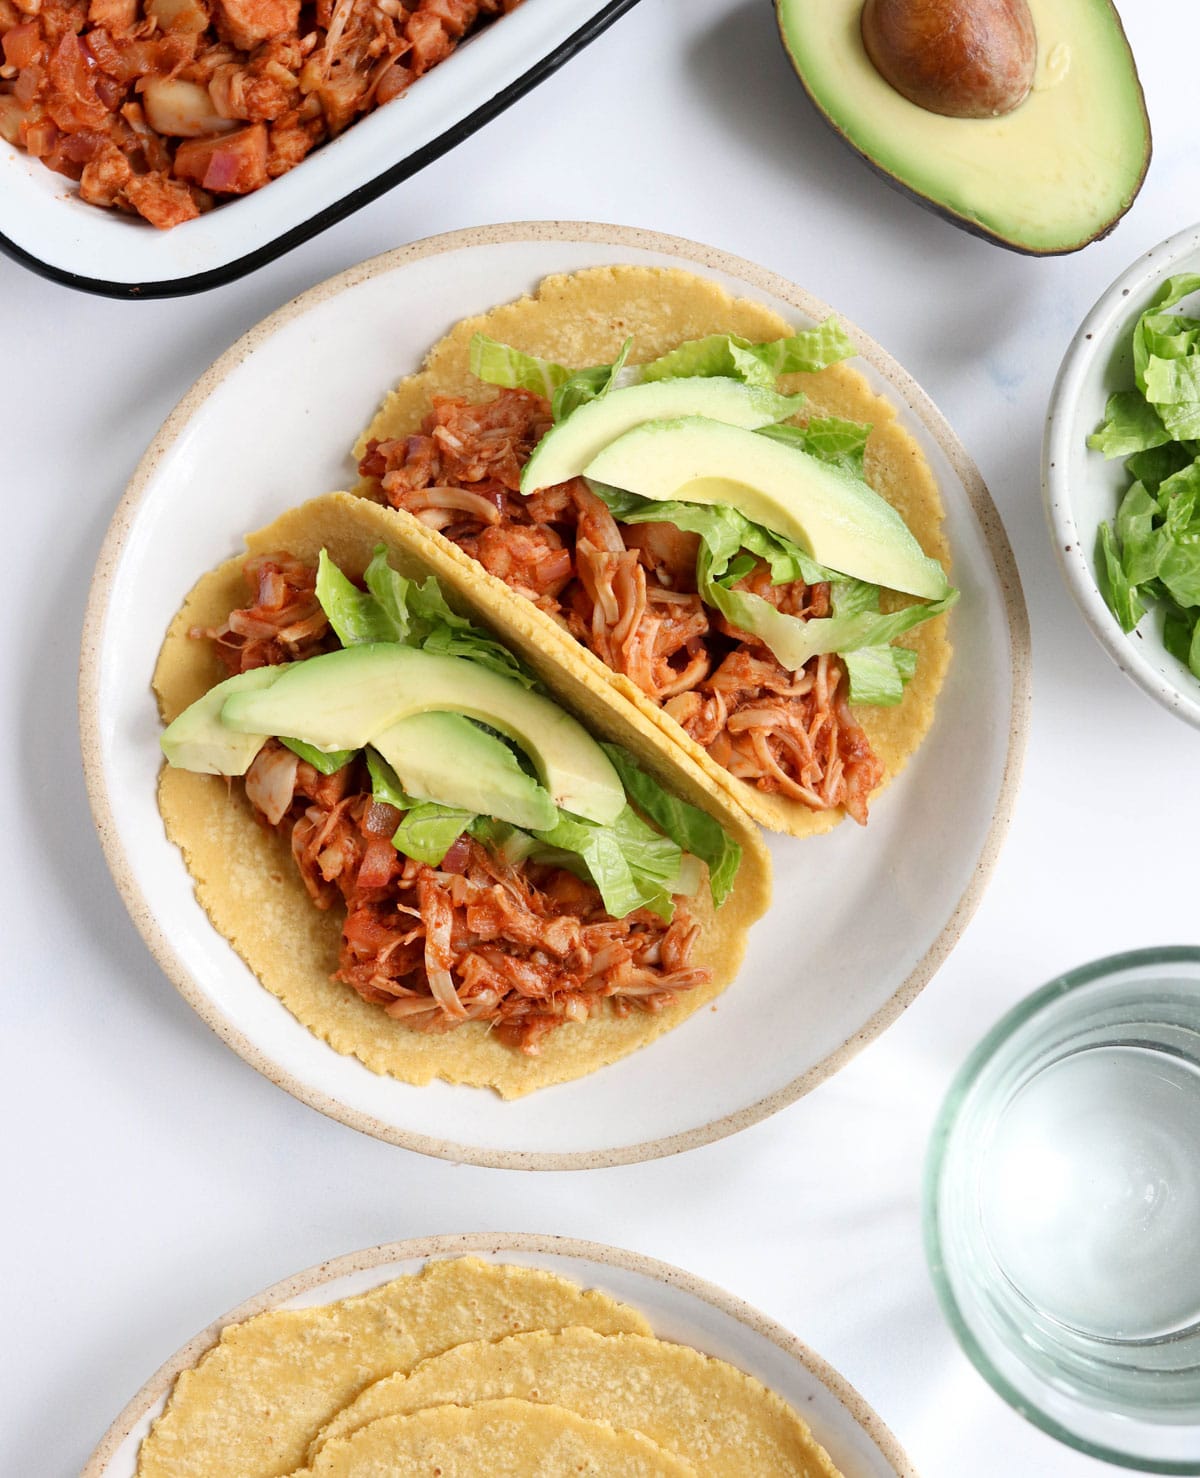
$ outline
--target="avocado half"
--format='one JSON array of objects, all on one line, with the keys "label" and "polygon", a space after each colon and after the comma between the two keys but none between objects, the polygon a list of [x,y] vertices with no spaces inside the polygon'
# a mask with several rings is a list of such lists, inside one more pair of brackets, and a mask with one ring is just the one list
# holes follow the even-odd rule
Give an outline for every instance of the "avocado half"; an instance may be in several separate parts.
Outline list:
[{"label": "avocado half", "polygon": [[1037,33],[1038,55],[1034,86],[1026,100],[1006,116],[957,119],[929,112],[904,98],[876,71],[863,46],[860,29],[861,0],[775,0],[783,43],[805,88],[824,120],[847,144],[890,183],[963,229],[1016,251],[1036,255],[1068,254],[1108,234],[1130,207],[1140,188],[1151,158],[1151,126],[1133,57],[1113,0],[1028,0]]}]

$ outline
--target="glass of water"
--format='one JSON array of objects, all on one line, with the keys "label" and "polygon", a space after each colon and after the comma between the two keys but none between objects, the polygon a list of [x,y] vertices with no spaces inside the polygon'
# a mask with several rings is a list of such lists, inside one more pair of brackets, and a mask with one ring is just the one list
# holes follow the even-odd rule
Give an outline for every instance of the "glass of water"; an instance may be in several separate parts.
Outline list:
[{"label": "glass of water", "polygon": [[925,1243],[934,1282],[944,1312],[972,1362],[1010,1404],[1053,1436],[1089,1454],[1139,1471],[1200,1475],[1200,948],[1179,946],[1112,956],[1059,977],[1014,1008],[981,1042],[957,1076],[937,1120],[925,1176]]}]

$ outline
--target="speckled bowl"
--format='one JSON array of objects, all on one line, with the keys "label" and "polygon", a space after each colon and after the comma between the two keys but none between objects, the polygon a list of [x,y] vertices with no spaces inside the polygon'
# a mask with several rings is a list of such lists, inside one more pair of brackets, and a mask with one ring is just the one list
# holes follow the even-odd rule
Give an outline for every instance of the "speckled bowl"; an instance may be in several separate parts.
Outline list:
[{"label": "speckled bowl", "polygon": [[1185,272],[1200,272],[1200,226],[1185,229],[1146,252],[1107,289],[1084,320],[1064,357],[1050,402],[1043,449],[1043,494],[1057,558],[1071,593],[1097,639],[1125,674],[1149,695],[1185,721],[1200,728],[1200,682],[1165,649],[1155,612],[1148,613],[1133,633],[1125,634],[1105,602],[1097,580],[1096,543],[1099,524],[1112,518],[1129,481],[1122,458],[1106,461],[1101,453],[1087,448],[1087,436],[1102,423],[1106,401],[1113,391],[1132,387],[1131,338],[1134,325],[1165,278]]}]

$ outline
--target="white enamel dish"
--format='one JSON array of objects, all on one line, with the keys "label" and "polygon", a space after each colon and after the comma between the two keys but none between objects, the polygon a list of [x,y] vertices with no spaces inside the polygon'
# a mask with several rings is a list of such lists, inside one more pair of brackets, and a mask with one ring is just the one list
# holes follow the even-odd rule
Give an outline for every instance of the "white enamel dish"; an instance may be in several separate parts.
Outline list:
[{"label": "white enamel dish", "polygon": [[526,0],[517,10],[482,29],[392,103],[369,114],[268,186],[164,233],[137,218],[83,204],[72,182],[0,140],[0,250],[41,275],[79,289],[117,297],[166,297],[202,291],[233,280],[268,263],[363,206],[442,155],[554,72],[637,2],[627,0]]},{"label": "white enamel dish", "polygon": [[917,1478],[916,1472],[890,1432],[859,1394],[837,1372],[787,1330],[733,1296],[668,1264],[599,1244],[554,1237],[474,1234],[395,1243],[335,1259],[274,1285],[212,1324],[187,1344],[156,1373],[118,1417],[83,1470],[81,1478],[135,1478],[138,1446],[161,1411],[177,1373],[194,1365],[227,1326],[270,1308],[318,1305],[366,1291],[396,1277],[417,1272],[430,1259],[469,1255],[495,1262],[542,1268],[634,1306],[646,1316],[658,1337],[688,1345],[733,1364],[774,1390],[802,1415],[846,1478]]},{"label": "white enamel dish", "polygon": [[[1200,682],[1164,648],[1158,614],[1151,609],[1132,633],[1125,634],[1106,603],[1097,581],[1096,544],[1099,524],[1112,519],[1131,480],[1121,457],[1109,461],[1087,446],[1087,437],[1102,424],[1109,394],[1133,387],[1131,336],[1135,324],[1167,277],[1200,272],[1200,225],[1192,225],[1146,252],[1106,290],[1082,323],[1063,360],[1051,398],[1043,446],[1043,495],[1056,555],[1070,591],[1094,635],[1122,671],[1155,700],[1192,725],[1200,728]],[[1195,315],[1200,298],[1185,299],[1176,311]]]},{"label": "white enamel dish", "polygon": [[775,841],[775,903],[753,932],[741,976],[715,1003],[648,1048],[580,1080],[502,1104],[489,1092],[437,1083],[420,1089],[375,1074],[311,1036],[255,979],[201,911],[179,854],[166,838],[155,802],[159,726],[149,683],[163,634],[197,577],[241,548],[240,536],[305,498],[353,480],[348,447],[383,395],[457,319],[521,295],[549,273],[614,263],[686,266],[773,307],[800,326],[831,311],[793,285],[745,262],[680,239],[608,226],[534,223],[451,233],[380,257],[312,290],[261,324],[218,361],[176,409],[145,456],[114,518],[99,560],[85,625],[80,681],[83,751],[91,804],[110,867],[132,916],[165,972],[208,1024],[250,1063],[303,1101],[378,1138],[447,1158],[519,1168],[596,1167],[667,1154],[721,1137],[776,1111],[820,1083],[895,1019],[942,963],[980,899],[1006,829],[1023,754],[1029,697],[1028,625],[1016,569],[998,517],[977,471],[923,392],[872,341],[854,331],[867,378],[889,395],[924,448],[942,489],[961,600],[952,617],[953,662],[930,735],[900,778],[875,800],[866,830],[846,822],[826,838]]}]

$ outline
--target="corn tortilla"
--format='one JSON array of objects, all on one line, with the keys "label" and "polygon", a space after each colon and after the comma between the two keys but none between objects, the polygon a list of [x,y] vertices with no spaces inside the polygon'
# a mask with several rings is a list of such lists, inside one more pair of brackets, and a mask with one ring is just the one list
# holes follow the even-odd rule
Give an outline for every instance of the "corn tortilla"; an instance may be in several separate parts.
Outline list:
[{"label": "corn tortilla", "polygon": [[642,1314],[595,1291],[589,1291],[544,1270],[460,1258],[430,1262],[417,1274],[400,1277],[360,1296],[317,1307],[271,1310],[224,1329],[218,1342],[193,1369],[180,1374],[164,1411],[141,1446],[136,1478],[282,1478],[304,1465],[310,1443],[337,1412],[372,1383],[467,1341],[493,1340],[521,1331],[584,1325],[600,1332],[651,1333]]},{"label": "corn tortilla", "polygon": [[468,1405],[447,1404],[384,1418],[359,1429],[350,1438],[329,1442],[312,1469],[294,1478],[463,1478],[564,1478],[567,1474],[598,1478],[699,1478],[696,1468],[638,1431],[619,1429],[602,1420],[587,1419],[559,1406],[514,1399],[503,1399]]},{"label": "corn tortilla", "polygon": [[[650,1042],[714,998],[733,978],[743,957],[749,926],[765,911],[770,899],[770,862],[758,833],[722,792],[714,796],[702,770],[664,744],[654,724],[545,645],[523,602],[494,603],[472,574],[469,580],[441,546],[420,539],[417,522],[344,493],[313,500],[246,538],[250,554],[282,550],[314,563],[322,546],[348,575],[360,576],[378,543],[386,543],[393,566],[414,579],[436,574],[450,603],[492,631],[541,675],[548,689],[601,737],[623,745],[668,789],[715,816],[744,849],[736,886],[716,915],[700,900],[703,929],[692,960],[713,970],[713,979],[660,1012],[618,1017],[605,1002],[586,1022],[565,1024],[549,1034],[535,1057],[497,1042],[484,1023],[468,1023],[445,1033],[422,1034],[408,1028],[330,977],[337,968],[342,914],[315,909],[295,868],[286,839],[257,824],[245,796],[221,778],[163,766],[157,795],[167,834],[182,849],[199,901],[214,924],[264,985],[309,1029],[341,1053],[353,1055],[373,1070],[420,1086],[438,1077],[455,1083],[492,1087],[507,1098],[582,1076]],[[244,599],[240,557],[201,577],[169,629],[153,678],[162,716],[167,723],[225,675],[207,643],[189,638],[188,629],[216,625]]]},{"label": "corn tortilla", "polygon": [[685,1346],[634,1334],[600,1334],[591,1328],[517,1334],[492,1343],[464,1344],[422,1363],[409,1373],[389,1376],[366,1389],[324,1428],[308,1453],[313,1478],[327,1478],[322,1459],[329,1446],[384,1418],[452,1402],[462,1405],[508,1397],[551,1403],[585,1417],[636,1430],[684,1459],[707,1478],[837,1478],[837,1470],[806,1424],[780,1397],[737,1368]]},{"label": "corn tortilla", "polygon": [[[477,331],[532,354],[572,367],[612,362],[627,336],[633,336],[632,363],[653,359],[687,340],[727,331],[757,342],[790,335],[795,327],[761,303],[733,297],[715,281],[678,269],[612,266],[547,277],[531,295],[460,322],[429,353],[421,370],[399,382],[353,449],[357,463],[369,441],[399,438],[417,431],[435,395],[455,395],[479,402],[496,393],[469,374],[469,343]],[[918,443],[897,421],[895,408],[855,370],[841,362],[817,373],[781,377],[780,390],[805,392],[811,416],[836,415],[873,425],[866,449],[866,480],[897,508],[926,552],[950,571],[950,552],[943,528],[944,511],[936,481]],[[615,689],[649,720],[672,746],[682,750],[721,788],[768,828],[803,837],[826,832],[843,819],[842,809],[816,813],[799,802],[765,792],[735,779],[624,675],[614,673],[556,623],[440,535],[404,513],[427,546],[437,546],[474,581],[494,607],[516,603],[528,609],[528,624],[541,643],[594,683]],[[917,670],[899,706],[857,708],[857,713],[885,770],[880,789],[899,773],[928,730],[951,655],[944,615],[918,626],[901,640],[920,654]],[[371,497],[370,484],[362,481],[356,491]]]}]

